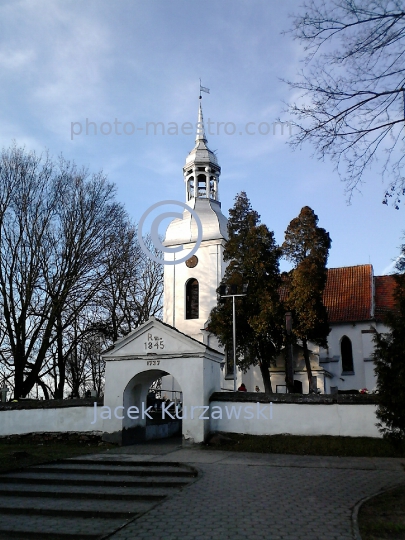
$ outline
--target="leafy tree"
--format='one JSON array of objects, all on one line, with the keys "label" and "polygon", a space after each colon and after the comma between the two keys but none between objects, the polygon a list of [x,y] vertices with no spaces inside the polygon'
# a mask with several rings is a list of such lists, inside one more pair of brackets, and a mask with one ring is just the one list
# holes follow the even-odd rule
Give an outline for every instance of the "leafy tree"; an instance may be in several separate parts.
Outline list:
[{"label": "leafy tree", "polygon": [[322,347],[327,348],[327,337],[330,331],[328,323],[326,308],[323,304],[323,292],[326,284],[327,276],[326,264],[331,243],[329,235],[324,229],[317,226],[318,218],[312,209],[306,206],[302,208],[299,216],[291,221],[285,233],[285,240],[282,246],[283,253],[286,259],[293,263],[294,267],[289,276],[287,304],[293,315],[293,321],[292,332],[295,337],[302,342],[310,392],[314,391],[312,380],[312,373],[309,356],[308,341],[312,342]]},{"label": "leafy tree", "polygon": [[[236,347],[237,365],[245,372],[252,366],[259,365],[266,393],[272,392],[269,368],[276,357],[280,352],[283,341],[283,314],[279,297],[280,278],[279,271],[279,262],[281,251],[275,242],[274,235],[264,224],[260,224],[259,214],[253,210],[245,192],[241,192],[235,199],[234,207],[230,211],[228,226],[229,238],[224,251],[224,260],[229,262],[221,285],[237,287],[241,293],[242,284],[248,284],[247,296],[236,299],[236,314],[237,342]],[[224,303],[220,303],[211,311],[209,329],[216,335],[223,346],[230,349],[232,345],[232,303],[229,298]]]},{"label": "leafy tree", "polygon": [[383,177],[387,177],[388,185],[384,199],[385,204],[393,196],[396,208],[405,192],[404,157],[404,119],[405,65],[403,55],[405,44],[405,6],[403,0],[335,0],[331,2],[323,0],[311,0],[303,5],[302,14],[295,17],[292,30],[294,37],[303,43],[307,52],[306,67],[297,80],[287,82],[292,89],[302,91],[301,97],[287,108],[295,117],[298,130],[292,141],[293,147],[307,141],[313,144],[319,157],[329,156],[346,182],[349,198],[362,181],[366,169],[381,156]]},{"label": "leafy tree", "polygon": [[374,340],[376,345],[374,356],[379,404],[377,409],[376,416],[381,421],[377,424],[384,437],[398,442],[405,439],[405,360],[404,356],[405,346],[405,274],[397,274],[395,277],[396,285],[395,297],[397,310],[386,315],[386,323],[391,330],[387,333],[376,333]]}]

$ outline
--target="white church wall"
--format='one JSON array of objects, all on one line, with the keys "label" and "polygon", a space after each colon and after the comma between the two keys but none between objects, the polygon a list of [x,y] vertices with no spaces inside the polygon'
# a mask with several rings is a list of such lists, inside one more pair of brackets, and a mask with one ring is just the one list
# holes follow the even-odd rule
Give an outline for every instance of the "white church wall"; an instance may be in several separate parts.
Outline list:
[{"label": "white church wall", "polygon": [[[228,433],[239,433],[255,435],[269,435],[284,434],[314,436],[321,435],[382,438],[375,424],[377,420],[375,415],[376,405],[372,404],[365,405],[333,404],[273,403],[257,403],[224,401],[212,401],[210,405],[211,431],[218,431]],[[212,415],[219,414],[219,408],[222,412],[222,418],[213,419]],[[235,418],[239,412],[239,418]]]},{"label": "white church wall", "polygon": [[241,382],[245,384],[248,392],[254,392],[256,386],[259,386],[260,391],[264,392],[264,387],[262,378],[260,370],[258,366],[254,366],[248,370],[247,373],[243,374],[238,369],[238,375],[240,375]]},{"label": "white church wall", "polygon": [[375,374],[374,369],[375,365],[371,358],[370,360],[364,361],[365,382],[364,386],[358,388],[366,388],[370,391],[371,391],[376,389],[377,382],[377,378]]},{"label": "white church wall", "polygon": [[[329,349],[325,350],[310,343],[311,352],[311,364],[313,375],[317,377],[317,388],[323,393],[331,393],[331,387],[341,390],[358,390],[366,387],[371,392],[376,386],[376,379],[372,357],[374,350],[373,334],[370,330],[370,322],[351,324],[334,324],[328,339]],[[352,343],[354,374],[343,374],[340,344],[341,340],[344,335],[348,336]],[[254,391],[257,385],[262,392],[264,387],[259,367],[251,367],[245,375],[238,370],[238,387],[243,380],[249,391]],[[301,381],[304,395],[309,392],[308,380],[302,352],[298,347],[294,356],[294,379]],[[285,383],[285,358],[281,354],[276,361],[276,366],[271,369],[271,381],[274,392],[283,391],[282,387]],[[233,378],[227,379],[224,372],[221,388],[228,390],[233,390]],[[215,336],[210,335],[208,344],[216,348]],[[387,331],[387,327],[380,324],[375,326],[379,332]],[[323,369],[329,373],[324,374]],[[326,357],[330,360],[325,362]]]},{"label": "white church wall", "polygon": [[[328,338],[329,350],[320,349],[320,365],[334,376],[327,381],[327,393],[331,386],[336,387],[340,390],[346,390],[366,388],[370,391],[374,389],[376,385],[376,378],[373,371],[374,367],[372,360],[372,355],[374,350],[373,337],[373,333],[370,333],[371,323],[368,322],[350,324],[334,324]],[[346,335],[351,341],[352,345],[354,374],[343,373],[341,353],[341,338]],[[329,357],[329,361],[325,362],[325,357]]]},{"label": "white church wall", "polygon": [[366,330],[362,330],[361,336],[362,340],[362,347],[363,361],[366,360],[372,359],[372,354],[373,356],[375,346],[373,340],[375,333],[368,329]]},{"label": "white church wall", "polygon": [[[270,374],[272,389],[274,393],[286,393],[285,372],[285,357],[283,351],[276,359],[275,364],[270,369]],[[302,390],[305,395],[309,392],[309,387],[303,352],[301,347],[294,347],[294,380],[299,380],[302,384]],[[238,370],[238,380],[243,381],[247,387],[247,391],[256,392],[256,385],[262,393],[264,390],[264,385],[259,366],[253,366],[244,374]],[[317,388],[322,393],[326,393],[326,379],[323,368],[319,365],[318,348],[311,345],[311,350],[310,359],[313,376],[317,376]]]},{"label": "white church wall", "polygon": [[[309,385],[303,350],[301,346],[298,345],[293,347],[293,360],[294,380],[300,381],[302,385],[302,391],[305,395],[309,393]],[[309,354],[312,376],[316,378],[316,388],[322,393],[326,393],[326,388],[325,377],[323,368],[319,363],[319,347],[311,343],[309,345]],[[285,393],[286,384],[285,379],[285,355],[284,351],[276,358],[275,365],[270,369],[273,392],[280,393]]]},{"label": "white church wall", "polygon": [[[265,390],[263,380],[259,366],[252,366],[245,374],[237,368],[237,388],[243,382],[249,392],[256,392],[256,385],[261,393]],[[276,366],[271,368],[270,373],[273,392],[277,393],[285,393],[285,359],[283,353],[276,359]],[[295,353],[294,360],[294,379],[302,382],[302,390],[305,395],[309,392],[309,387],[307,374],[303,358],[301,352]],[[311,365],[313,372],[313,376],[317,376],[317,387],[322,394],[327,392],[327,384],[323,369],[318,362],[318,355],[311,353]],[[233,391],[233,376],[226,377],[225,370],[222,375],[222,381],[221,388],[228,391]],[[212,336],[210,336],[210,344],[211,342]]]},{"label": "white church wall", "polygon": [[17,410],[13,409],[0,411],[0,436],[5,436],[17,434],[48,432],[101,432],[103,427],[101,418],[97,418],[95,423],[91,423],[94,421],[94,407],[87,406],[79,407],[67,407],[51,409],[21,409]]}]

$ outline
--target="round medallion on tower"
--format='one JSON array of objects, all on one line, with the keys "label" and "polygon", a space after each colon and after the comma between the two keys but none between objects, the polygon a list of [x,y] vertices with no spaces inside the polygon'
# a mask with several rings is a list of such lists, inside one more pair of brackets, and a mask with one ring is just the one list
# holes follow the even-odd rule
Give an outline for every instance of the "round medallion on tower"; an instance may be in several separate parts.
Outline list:
[{"label": "round medallion on tower", "polygon": [[185,263],[188,268],[194,268],[196,267],[198,263],[198,259],[197,256],[193,255],[191,258],[187,259]]}]

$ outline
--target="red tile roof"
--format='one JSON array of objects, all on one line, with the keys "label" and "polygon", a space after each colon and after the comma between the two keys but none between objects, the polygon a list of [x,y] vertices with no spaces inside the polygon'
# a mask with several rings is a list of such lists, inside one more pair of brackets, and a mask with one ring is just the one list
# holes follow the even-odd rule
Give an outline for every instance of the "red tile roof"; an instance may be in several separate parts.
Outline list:
[{"label": "red tile roof", "polygon": [[[371,264],[357,266],[334,268],[328,269],[328,275],[323,297],[323,301],[328,313],[329,322],[336,323],[366,321],[374,318],[374,311],[377,319],[382,320],[384,313],[395,308],[394,297],[395,281],[393,276],[381,276],[373,277],[373,269]],[[286,301],[288,293],[288,278],[284,276],[285,284],[281,287],[280,294],[282,301]],[[375,285],[375,310],[373,310],[373,278]]]},{"label": "red tile roof", "polygon": [[384,315],[389,311],[395,311],[395,302],[394,293],[396,285],[394,276],[390,275],[384,276],[375,276],[375,315],[377,319],[382,320],[384,319]]},{"label": "red tile roof", "polygon": [[328,276],[326,286],[324,291],[323,300],[328,312],[329,322],[351,322],[368,320],[372,318],[372,287],[373,273],[372,264],[356,266],[336,268],[328,269]]}]

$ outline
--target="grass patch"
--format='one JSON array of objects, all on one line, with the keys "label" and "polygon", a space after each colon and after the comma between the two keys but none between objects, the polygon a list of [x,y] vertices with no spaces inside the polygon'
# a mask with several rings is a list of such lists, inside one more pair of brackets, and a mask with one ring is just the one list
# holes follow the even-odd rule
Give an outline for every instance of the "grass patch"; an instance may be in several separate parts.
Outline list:
[{"label": "grass patch", "polygon": [[11,438],[7,439],[0,439],[0,473],[21,469],[31,466],[76,456],[100,452],[115,446],[98,440],[82,441],[79,436],[71,440],[66,440],[62,441],[54,440],[45,440],[41,443],[36,440],[32,440],[26,438],[22,441]]},{"label": "grass patch", "polygon": [[405,539],[405,486],[401,486],[382,494],[374,497],[362,505],[360,509],[358,519],[362,540],[401,540]]},{"label": "grass patch", "polygon": [[405,447],[397,447],[387,440],[374,438],[360,437],[314,436],[273,435],[265,436],[260,436],[231,433],[222,434],[232,440],[228,441],[221,440],[218,449],[230,451],[285,454],[329,456],[354,457],[405,457]]}]

